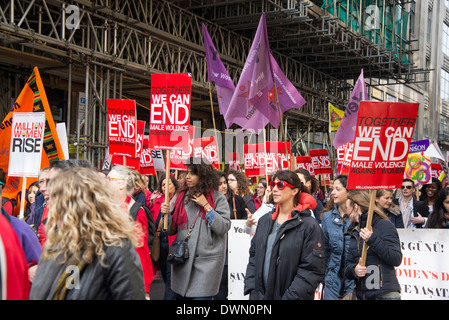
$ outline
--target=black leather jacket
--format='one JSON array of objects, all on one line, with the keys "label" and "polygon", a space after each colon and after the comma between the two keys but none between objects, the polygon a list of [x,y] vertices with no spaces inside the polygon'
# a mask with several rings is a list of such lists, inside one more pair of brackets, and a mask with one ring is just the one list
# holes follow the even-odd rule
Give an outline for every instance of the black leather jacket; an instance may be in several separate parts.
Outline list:
[{"label": "black leather jacket", "polygon": [[67,292],[66,300],[136,300],[145,299],[145,289],[141,264],[139,257],[134,247],[130,241],[126,240],[123,247],[105,247],[107,267],[103,267],[96,258],[92,263],[85,266],[81,273],[77,274],[76,267],[69,268],[68,264],[59,264],[53,259],[48,260],[41,257],[31,289],[30,296],[30,300],[49,300],[53,299],[55,287],[63,272],[69,272],[70,278],[76,281]]}]

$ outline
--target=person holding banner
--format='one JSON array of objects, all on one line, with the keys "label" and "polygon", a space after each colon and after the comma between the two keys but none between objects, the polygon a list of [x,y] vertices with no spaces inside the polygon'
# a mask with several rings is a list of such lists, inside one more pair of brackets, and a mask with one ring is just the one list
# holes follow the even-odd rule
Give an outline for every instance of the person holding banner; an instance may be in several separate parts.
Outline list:
[{"label": "person holding banner", "polygon": [[[135,247],[140,259],[143,271],[143,275],[145,286],[145,293],[146,299],[150,299],[150,289],[153,278],[153,267],[150,255],[149,243],[150,245],[149,237],[154,235],[154,220],[150,217],[148,217],[144,208],[139,204],[136,214],[133,210],[136,200],[131,197],[135,189],[135,179],[131,169],[119,165],[112,168],[107,177],[113,190],[116,192],[116,201],[118,201],[121,207],[126,210],[135,222],[136,228],[136,233],[138,234],[139,244]],[[147,221],[149,218],[153,221]]]},{"label": "person holding banner", "polygon": [[177,293],[180,300],[210,300],[218,293],[225,260],[227,233],[230,228],[230,215],[228,202],[224,195],[217,191],[218,181],[214,168],[205,158],[190,158],[187,164],[186,186],[180,190],[173,200],[169,209],[164,202],[161,206],[161,211],[168,220],[167,235],[177,235],[176,240],[184,240],[189,230],[192,229],[188,243],[189,256],[182,264],[176,265],[172,264],[171,283],[172,290]]},{"label": "person holding banner", "polygon": [[440,229],[449,229],[449,188],[443,188],[439,193],[437,198],[435,202],[433,213],[430,215],[425,228]]},{"label": "person holding banner", "polygon": [[324,235],[317,221],[312,216],[312,210],[317,206],[314,198],[302,190],[302,186],[297,174],[289,170],[280,170],[274,174],[270,186],[276,208],[271,213],[263,215],[258,222],[256,233],[252,238],[249,253],[249,257],[244,284],[244,295],[250,294],[250,300],[313,300],[316,288],[324,278],[325,272],[324,249]]},{"label": "person holding banner", "polygon": [[[167,187],[166,178],[159,180],[156,191],[153,192],[152,199],[150,206],[150,210],[153,214],[153,218],[156,223],[156,232],[159,233],[159,239],[160,251],[158,263],[154,263],[154,273],[156,273],[159,266],[165,285],[165,291],[163,300],[176,300],[176,293],[171,290],[171,267],[167,260],[170,245],[175,240],[176,236],[168,236],[162,225],[162,217],[161,206],[165,201],[165,188]],[[170,180],[168,184],[170,202],[173,198],[179,191],[180,189],[177,179],[170,174]]]},{"label": "person holding banner", "polygon": [[390,220],[395,226],[397,228],[404,228],[403,220],[402,215],[399,209],[399,206],[393,203],[393,198],[394,190],[390,189],[380,189],[376,191],[376,197],[375,202],[378,207],[387,215]]},{"label": "person holding banner", "polygon": [[347,232],[349,230],[351,223],[346,213],[346,203],[348,194],[347,185],[348,178],[347,175],[339,175],[335,178],[334,187],[331,193],[331,198],[327,203],[322,216],[321,224],[325,239],[326,275],[324,279],[324,285],[323,300],[349,300],[353,299],[354,281],[346,278],[344,274],[344,265],[347,255],[349,246],[350,238]]},{"label": "person holding banner", "polygon": [[[351,190],[348,195],[347,206],[347,212],[355,227],[351,229],[351,239],[348,254],[345,265],[345,275],[350,279],[355,281],[356,287],[355,289],[358,300],[400,300],[400,295],[401,289],[395,271],[395,267],[399,266],[402,262],[401,243],[396,229],[384,212],[376,206],[373,207],[372,229],[366,228],[367,214],[370,204],[370,197],[368,191],[356,190]],[[363,242],[366,242],[369,247],[367,253],[365,265],[360,264]]]},{"label": "person holding banner", "polygon": [[256,211],[255,203],[251,193],[250,187],[248,179],[243,172],[230,169],[228,172],[227,181],[228,179],[228,184],[231,189],[234,193],[234,194],[238,195],[244,199],[247,206],[250,212],[253,213]]},{"label": "person holding banner", "polygon": [[73,168],[65,170],[49,182],[49,211],[47,225],[47,241],[42,254],[30,294],[30,300],[103,300],[144,299],[145,295],[142,268],[137,254],[133,247],[138,241],[135,234],[135,226],[115,199],[116,195],[108,185],[108,182],[92,169],[86,168]]},{"label": "person holding banner", "polygon": [[[247,207],[245,202],[243,198],[239,196],[234,194],[231,190],[228,185],[226,173],[220,171],[216,171],[217,176],[218,180],[218,191],[223,194],[226,198],[228,202],[230,211],[230,219],[247,219]],[[214,298],[214,300],[226,300],[228,295],[228,260],[226,255],[225,259],[225,263],[220,284],[219,292]],[[225,251],[228,252],[228,250]]]}]

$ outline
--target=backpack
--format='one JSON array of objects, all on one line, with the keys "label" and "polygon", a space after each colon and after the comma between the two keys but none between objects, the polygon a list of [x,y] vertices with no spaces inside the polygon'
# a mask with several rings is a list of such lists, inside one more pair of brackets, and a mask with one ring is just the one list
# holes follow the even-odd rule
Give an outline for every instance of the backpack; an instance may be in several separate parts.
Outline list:
[{"label": "backpack", "polygon": [[131,206],[130,210],[130,214],[133,220],[136,221],[138,213],[141,207],[145,211],[148,222],[148,248],[151,250],[153,243],[155,235],[155,224],[152,213],[151,212],[147,207],[143,206],[138,201],[134,201],[136,202]]},{"label": "backpack", "polygon": [[[11,204],[11,212],[7,212],[8,214],[12,216],[14,213],[14,209],[17,202],[16,201],[16,200],[4,197],[2,199],[2,208],[4,208],[5,204],[8,202],[12,203]],[[6,213],[6,210],[5,211]]]}]

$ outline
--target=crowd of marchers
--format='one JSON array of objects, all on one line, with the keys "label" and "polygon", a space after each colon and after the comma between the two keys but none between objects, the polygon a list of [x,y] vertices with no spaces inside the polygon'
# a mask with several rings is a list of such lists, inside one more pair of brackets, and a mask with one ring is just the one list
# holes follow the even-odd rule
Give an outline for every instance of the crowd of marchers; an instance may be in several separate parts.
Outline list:
[{"label": "crowd of marchers", "polygon": [[[23,217],[14,216],[14,199],[3,198],[0,219],[0,271],[1,299],[65,300],[118,299],[149,299],[153,280],[161,277],[165,286],[164,300],[226,300],[228,293],[227,235],[232,219],[246,219],[245,231],[252,235],[244,283],[244,293],[252,300],[313,300],[319,287],[323,300],[401,300],[401,289],[394,270],[402,263],[402,254],[397,228],[449,228],[449,191],[437,178],[418,189],[412,180],[404,179],[401,188],[396,190],[377,190],[371,225],[366,226],[370,197],[368,191],[347,189],[348,176],[339,174],[325,186],[305,169],[275,171],[265,178],[248,179],[242,171],[217,171],[207,160],[191,158],[185,170],[169,176],[161,175],[155,189],[149,188],[149,177],[124,166],[113,166],[110,170],[99,171],[85,160],[59,160],[40,170],[37,181],[28,186],[24,200],[26,204]],[[0,171],[0,191],[6,183],[6,172]],[[365,259],[361,259],[364,243],[368,246]]]}]

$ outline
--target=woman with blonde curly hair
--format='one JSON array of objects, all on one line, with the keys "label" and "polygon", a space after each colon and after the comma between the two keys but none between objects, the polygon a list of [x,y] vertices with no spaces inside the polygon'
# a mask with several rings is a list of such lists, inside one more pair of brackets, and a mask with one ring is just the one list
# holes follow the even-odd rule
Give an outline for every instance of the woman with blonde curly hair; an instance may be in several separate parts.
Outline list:
[{"label": "woman with blonde curly hair", "polygon": [[114,201],[115,195],[108,182],[92,169],[84,168],[75,168],[64,171],[49,182],[49,213],[46,227],[47,233],[47,238],[30,293],[30,299],[78,300],[83,299],[89,300],[98,299],[145,299],[145,294],[142,267],[134,246],[137,242],[134,223],[126,212]]}]

